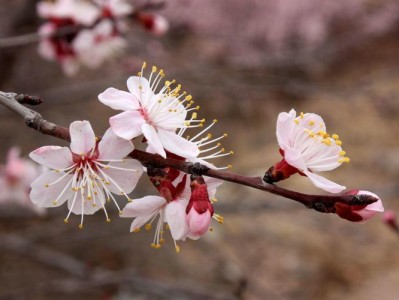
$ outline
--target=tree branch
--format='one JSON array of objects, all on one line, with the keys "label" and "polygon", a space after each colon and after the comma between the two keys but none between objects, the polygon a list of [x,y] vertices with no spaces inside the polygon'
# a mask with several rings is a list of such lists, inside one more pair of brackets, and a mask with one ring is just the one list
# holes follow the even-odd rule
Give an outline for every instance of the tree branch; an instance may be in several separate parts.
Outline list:
[{"label": "tree branch", "polygon": [[[194,164],[169,158],[164,158],[156,154],[149,153],[136,149],[129,154],[129,156],[140,161],[144,166],[151,165],[159,168],[170,167],[189,174],[197,174],[211,177],[239,184],[282,196],[300,203],[311,209],[314,209],[320,212],[327,213],[335,213],[335,203],[341,203],[349,205],[367,205],[379,200],[371,196],[365,195],[312,195],[300,193],[282,188],[272,184],[265,183],[261,177],[249,177],[230,172],[211,169],[198,163]],[[68,129],[47,121],[37,112],[26,107],[19,103],[17,99],[18,95],[14,93],[5,93],[0,91],[0,103],[24,118],[26,125],[44,134],[54,136],[70,142],[70,135]]]}]

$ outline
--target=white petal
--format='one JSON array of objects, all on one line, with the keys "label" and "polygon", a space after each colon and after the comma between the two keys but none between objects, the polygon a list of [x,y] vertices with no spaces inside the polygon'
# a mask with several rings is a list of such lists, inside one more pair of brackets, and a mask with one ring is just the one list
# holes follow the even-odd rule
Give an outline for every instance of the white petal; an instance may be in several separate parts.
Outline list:
[{"label": "white petal", "polygon": [[164,148],[170,152],[185,158],[193,158],[198,156],[200,152],[196,144],[185,139],[172,132],[160,129],[158,131],[158,135],[161,141]]},{"label": "white petal", "polygon": [[105,133],[98,145],[99,154],[98,158],[102,160],[111,159],[121,159],[127,156],[130,152],[134,150],[134,146],[130,140],[126,140],[121,138],[116,135],[110,127]]},{"label": "white petal", "polygon": [[284,158],[287,163],[293,167],[301,170],[305,170],[308,168],[307,167],[303,158],[301,154],[298,150],[293,148],[287,147],[284,151]]},{"label": "white petal", "polygon": [[94,132],[89,122],[87,121],[76,121],[70,124],[70,128],[71,142],[70,147],[72,152],[76,154],[83,155],[89,152],[94,147],[96,142]]},{"label": "white petal", "polygon": [[72,154],[69,148],[65,147],[53,146],[44,146],[33,151],[29,155],[29,157],[36,162],[50,168],[55,169],[63,169],[69,166],[73,165]]},{"label": "white petal", "polygon": [[154,97],[154,93],[150,87],[148,80],[143,77],[133,76],[128,78],[127,83],[128,90],[139,100],[144,107],[147,107],[147,102],[148,102]]},{"label": "white petal", "polygon": [[374,197],[379,200],[375,202],[370,204],[365,207],[365,210],[377,212],[384,212],[384,209],[383,204],[379,197],[375,194],[371,192],[362,190],[361,189],[358,193],[358,195],[364,194],[369,195]]},{"label": "white petal", "polygon": [[168,224],[170,228],[172,236],[174,240],[180,240],[184,239],[187,233],[188,229],[186,218],[186,206],[180,201],[176,200],[171,202],[166,206],[165,213],[165,220]]},{"label": "white petal", "polygon": [[164,149],[158,134],[154,128],[154,127],[146,123],[145,123],[143,124],[142,125],[142,130],[143,134],[147,140],[147,143],[150,145],[154,152],[160,155],[165,158],[166,157],[166,153]]},{"label": "white petal", "polygon": [[130,230],[132,232],[137,229],[138,229],[149,221],[158,213],[160,212],[156,211],[152,213],[151,214],[138,217],[135,218],[131,225]]},{"label": "white petal", "polygon": [[120,137],[124,139],[129,140],[138,136],[142,133],[142,126],[145,122],[145,121],[141,114],[137,111],[126,111],[114,116],[110,118],[110,125],[115,134]]},{"label": "white petal", "polygon": [[303,171],[303,172],[312,182],[315,186],[331,193],[337,193],[341,192],[347,188],[344,186],[339,185],[321,176],[316,174],[309,171]]},{"label": "white petal", "polygon": [[126,205],[123,209],[120,217],[133,217],[146,216],[158,211],[159,211],[166,202],[165,198],[158,196],[145,196],[145,197],[134,200]]},{"label": "white petal", "polygon": [[[51,184],[61,178],[66,173],[50,171],[43,174],[38,178],[31,184],[30,198],[33,203],[41,207],[56,207],[62,205],[67,199],[73,196],[72,186],[68,186],[60,199],[57,199],[71,179],[72,175],[67,175],[57,183]],[[55,200],[58,202],[54,203]]]},{"label": "white petal", "polygon": [[292,139],[292,135],[293,129],[296,124],[294,123],[294,119],[296,115],[296,111],[292,109],[289,113],[283,112],[279,114],[277,121],[276,132],[278,143],[280,147],[280,148],[285,149],[285,147],[290,145],[290,140]]},{"label": "white petal", "polygon": [[[79,215],[83,214],[86,215],[91,215],[93,214],[102,208],[104,203],[104,196],[102,197],[96,196],[95,200],[94,202],[94,198],[90,200],[87,199],[87,191],[85,191],[85,192],[82,199],[82,194],[81,191],[77,191],[73,193],[77,193],[75,201],[73,197],[68,200],[68,209],[72,211],[72,213]],[[100,193],[104,193],[101,189]],[[83,208],[82,205],[82,200],[83,198]]]},{"label": "white petal", "polygon": [[[119,194],[123,192],[127,194],[131,193],[136,186],[138,181],[143,173],[143,168],[142,164],[138,161],[133,159],[127,159],[121,162],[113,162],[109,164],[110,168],[108,169],[104,169],[103,172],[112,179],[115,183],[111,182],[107,187],[112,193]],[[113,169],[112,167],[122,168],[121,169]],[[128,170],[121,170],[123,168]],[[137,171],[130,171],[135,170]]]},{"label": "white petal", "polygon": [[123,91],[113,88],[109,88],[98,96],[99,100],[104,104],[116,110],[125,110],[123,111],[131,110],[135,110],[140,108],[140,104],[136,96],[131,93]]}]

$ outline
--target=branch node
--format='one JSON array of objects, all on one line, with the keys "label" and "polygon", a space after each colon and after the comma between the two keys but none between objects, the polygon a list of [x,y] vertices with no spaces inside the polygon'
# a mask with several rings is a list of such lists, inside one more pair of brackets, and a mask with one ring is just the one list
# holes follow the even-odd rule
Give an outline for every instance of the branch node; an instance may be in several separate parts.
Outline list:
[{"label": "branch node", "polygon": [[21,104],[25,104],[34,106],[39,105],[43,103],[43,99],[37,96],[33,96],[24,94],[19,94],[15,96],[16,101],[17,101]]},{"label": "branch node", "polygon": [[197,162],[198,163],[195,163],[188,168],[189,173],[192,175],[200,175],[198,176],[206,175],[206,174],[210,169],[210,168]]}]

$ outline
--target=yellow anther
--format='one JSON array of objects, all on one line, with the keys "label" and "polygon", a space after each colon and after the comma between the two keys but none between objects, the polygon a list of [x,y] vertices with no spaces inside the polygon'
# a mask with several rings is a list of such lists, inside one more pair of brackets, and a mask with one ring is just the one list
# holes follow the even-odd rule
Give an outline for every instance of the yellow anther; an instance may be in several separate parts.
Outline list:
[{"label": "yellow anther", "polygon": [[89,194],[87,197],[87,200],[91,200],[92,198],[91,194],[90,196]]},{"label": "yellow anther", "polygon": [[298,125],[299,125],[299,121],[296,119],[294,119],[294,123]]},{"label": "yellow anther", "polygon": [[96,203],[93,203],[92,206],[95,207],[97,206]]},{"label": "yellow anther", "polygon": [[345,157],[341,158],[337,161],[340,163],[349,163],[350,162],[350,158],[348,157]]},{"label": "yellow anther", "polygon": [[198,127],[203,127],[204,126],[204,122],[203,124],[202,122],[198,124]]},{"label": "yellow anther", "polygon": [[212,138],[212,134],[208,133],[207,136],[208,139],[211,139]]},{"label": "yellow anther", "polygon": [[151,247],[155,249],[156,248],[156,244],[155,243],[151,243]]},{"label": "yellow anther", "polygon": [[58,173],[61,171],[59,170],[53,170]]},{"label": "yellow anther", "polygon": [[66,218],[65,217],[64,222],[65,224],[69,223],[69,220]]},{"label": "yellow anther", "polygon": [[213,232],[213,228],[211,226],[209,229],[210,232]]},{"label": "yellow anther", "polygon": [[332,138],[335,140],[338,140],[339,138],[340,137],[336,134],[332,134]]},{"label": "yellow anther", "polygon": [[223,136],[226,137],[229,135],[226,133],[224,133]]},{"label": "yellow anther", "polygon": [[313,126],[315,123],[316,122],[312,120],[311,121],[310,120],[308,124],[310,125],[308,126]]},{"label": "yellow anther", "polygon": [[143,69],[146,68],[147,64],[144,60],[142,67]]},{"label": "yellow anther", "polygon": [[165,81],[165,86],[168,86],[172,83],[168,80]]},{"label": "yellow anther", "polygon": [[106,201],[109,203],[111,202],[111,199],[109,198],[108,197]]},{"label": "yellow anther", "polygon": [[229,153],[230,155],[234,155],[234,151],[230,151]]},{"label": "yellow anther", "polygon": [[192,119],[196,119],[197,118],[197,114],[195,111],[192,115]]},{"label": "yellow anther", "polygon": [[157,67],[156,66],[152,66],[152,72],[155,73],[157,72]]},{"label": "yellow anther", "polygon": [[79,224],[78,228],[81,229],[83,229],[84,228],[83,224]]},{"label": "yellow anther", "polygon": [[187,95],[185,98],[185,100],[189,100],[188,101],[192,100],[192,95]]},{"label": "yellow anther", "polygon": [[149,222],[148,224],[145,225],[145,228],[147,231],[151,230],[152,226]]},{"label": "yellow anther", "polygon": [[165,243],[165,239],[161,238],[159,241],[160,244],[164,244]]},{"label": "yellow anther", "polygon": [[322,143],[328,146],[332,145],[331,144],[331,140],[329,139],[324,139],[323,138]]},{"label": "yellow anther", "polygon": [[136,228],[131,231],[135,233],[136,233],[140,232],[140,228]]},{"label": "yellow anther", "polygon": [[342,141],[338,140],[335,140],[336,145],[341,146],[342,145]]},{"label": "yellow anther", "polygon": [[302,111],[300,114],[300,118],[303,119],[304,117],[304,113]]},{"label": "yellow anther", "polygon": [[128,201],[129,203],[133,201],[133,199],[129,198],[128,197]]},{"label": "yellow anther", "polygon": [[215,198],[210,199],[214,202],[217,202],[218,200],[218,199],[214,197]]},{"label": "yellow anther", "polygon": [[196,110],[200,110],[200,106],[196,106],[195,108]]},{"label": "yellow anther", "polygon": [[223,148],[219,151],[224,152],[225,152],[225,148]]},{"label": "yellow anther", "polygon": [[170,228],[169,224],[166,224],[165,227],[166,230],[170,230]]},{"label": "yellow anther", "polygon": [[111,221],[111,219],[107,218],[106,221],[108,223],[112,222]]},{"label": "yellow anther", "polygon": [[175,247],[176,253],[180,253],[180,247],[177,245],[175,245]]},{"label": "yellow anther", "polygon": [[214,118],[213,123],[217,123],[218,122],[216,118],[215,120]]},{"label": "yellow anther", "polygon": [[51,204],[56,205],[59,203],[57,201],[52,201],[54,202]]},{"label": "yellow anther", "polygon": [[94,138],[96,139],[94,140],[99,141],[99,138],[97,137]]},{"label": "yellow anther", "polygon": [[137,76],[141,77],[142,76],[142,72],[141,71],[137,73]]},{"label": "yellow anther", "polygon": [[49,184],[45,184],[44,187],[47,187],[45,188],[49,187]]},{"label": "yellow anther", "polygon": [[345,156],[346,155],[346,151],[340,151],[339,154],[341,156]]},{"label": "yellow anther", "polygon": [[227,166],[227,168],[232,169],[233,166],[230,164]]},{"label": "yellow anther", "polygon": [[309,135],[312,139],[313,138],[315,137],[315,134],[311,131],[310,130]]},{"label": "yellow anther", "polygon": [[162,77],[166,76],[165,75],[164,71],[162,68],[159,72],[159,75]]},{"label": "yellow anther", "polygon": [[167,110],[170,112],[171,112],[174,110],[172,109]]}]

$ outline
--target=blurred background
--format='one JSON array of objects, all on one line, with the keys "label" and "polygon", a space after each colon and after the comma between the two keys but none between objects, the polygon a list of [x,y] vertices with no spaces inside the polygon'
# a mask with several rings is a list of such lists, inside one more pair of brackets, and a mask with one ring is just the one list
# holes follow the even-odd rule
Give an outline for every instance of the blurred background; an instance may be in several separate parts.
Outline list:
[{"label": "blurred background", "polygon": [[[108,118],[116,113],[98,102],[97,95],[109,87],[126,90],[126,79],[138,72],[143,61],[164,68],[168,79],[177,79],[201,107],[200,116],[220,120],[212,130],[215,135],[227,132],[229,136],[222,145],[236,154],[214,162],[218,166],[232,164],[234,173],[261,177],[267,169],[280,159],[275,134],[275,123],[279,112],[292,109],[320,114],[326,122],[329,132],[339,134],[351,162],[325,176],[350,188],[369,189],[380,196],[386,208],[398,211],[399,145],[399,2],[395,0],[218,0],[176,0],[166,1],[159,11],[170,22],[170,30],[162,37],[151,36],[140,27],[132,25],[128,33],[128,48],[125,53],[95,70],[83,69],[74,77],[65,76],[58,65],[38,57],[36,44],[0,49],[0,90],[41,96],[46,101],[36,109],[48,120],[67,127],[74,120],[89,119],[98,135],[108,128]],[[310,299],[399,299],[399,236],[385,225],[379,215],[365,224],[350,223],[333,215],[323,215],[283,198],[226,182],[218,191],[215,210],[226,218],[223,225],[215,223],[212,231],[197,241],[180,242],[181,252],[176,255],[171,238],[167,237],[166,246],[159,250],[151,249],[153,232],[129,233],[130,219],[119,219],[115,210],[108,225],[102,214],[86,217],[84,230],[78,230],[79,217],[75,216],[65,226],[66,206],[52,209],[44,217],[4,204],[0,209],[0,299],[249,299]],[[0,107],[0,157],[3,164],[9,148],[17,144],[25,155],[40,146],[66,143],[26,128],[22,119]],[[2,0],[0,8],[0,38],[34,32],[41,22],[35,14],[35,0]],[[308,193],[321,193],[305,178],[297,175],[280,184],[287,188]],[[144,175],[132,197],[155,194],[155,190]],[[146,1],[132,1],[135,5]]]}]

